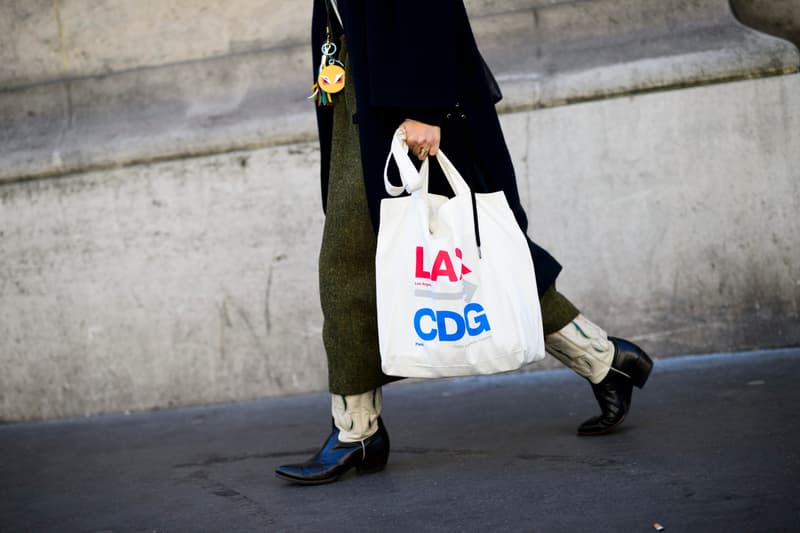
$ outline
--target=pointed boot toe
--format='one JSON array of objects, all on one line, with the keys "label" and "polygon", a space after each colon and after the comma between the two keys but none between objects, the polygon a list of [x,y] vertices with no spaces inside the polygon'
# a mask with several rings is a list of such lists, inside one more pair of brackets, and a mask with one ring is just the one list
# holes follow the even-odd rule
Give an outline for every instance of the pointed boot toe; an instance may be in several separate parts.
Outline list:
[{"label": "pointed boot toe", "polygon": [[586,436],[602,435],[611,432],[623,422],[630,408],[632,397],[633,384],[629,379],[612,371],[604,380],[597,384],[592,384],[592,389],[601,410],[601,414],[591,418],[580,425],[578,429],[578,435]]}]

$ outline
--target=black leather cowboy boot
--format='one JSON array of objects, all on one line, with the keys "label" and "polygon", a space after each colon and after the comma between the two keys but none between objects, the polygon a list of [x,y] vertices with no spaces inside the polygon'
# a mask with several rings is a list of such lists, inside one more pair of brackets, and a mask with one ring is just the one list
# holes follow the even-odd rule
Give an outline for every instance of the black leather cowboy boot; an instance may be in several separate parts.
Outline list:
[{"label": "black leather cowboy boot", "polygon": [[310,459],[306,462],[281,466],[276,469],[275,473],[278,478],[297,484],[308,485],[314,485],[334,482],[342,475],[354,467],[361,474],[378,472],[384,469],[388,459],[390,448],[389,436],[380,417],[378,417],[378,431],[364,441],[351,443],[344,443],[338,441],[339,431],[334,425],[333,430],[320,450]]},{"label": "black leather cowboy boot", "polygon": [[596,384],[591,384],[595,396],[601,409],[601,414],[590,419],[581,424],[578,429],[578,435],[585,436],[593,436],[609,433],[622,423],[630,408],[632,397],[633,385],[642,389],[648,378],[653,366],[653,360],[640,348],[627,340],[611,337],[607,338],[614,344],[614,355],[611,369],[603,380]]}]

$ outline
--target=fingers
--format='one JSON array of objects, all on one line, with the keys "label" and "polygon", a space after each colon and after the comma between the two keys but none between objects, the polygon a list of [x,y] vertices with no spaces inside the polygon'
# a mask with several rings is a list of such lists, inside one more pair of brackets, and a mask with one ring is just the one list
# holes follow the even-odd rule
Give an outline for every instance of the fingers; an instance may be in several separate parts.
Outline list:
[{"label": "fingers", "polygon": [[423,160],[429,155],[436,155],[439,148],[441,132],[439,127],[430,125],[409,119],[408,119],[401,124],[405,132],[406,142],[410,150],[418,159]]}]

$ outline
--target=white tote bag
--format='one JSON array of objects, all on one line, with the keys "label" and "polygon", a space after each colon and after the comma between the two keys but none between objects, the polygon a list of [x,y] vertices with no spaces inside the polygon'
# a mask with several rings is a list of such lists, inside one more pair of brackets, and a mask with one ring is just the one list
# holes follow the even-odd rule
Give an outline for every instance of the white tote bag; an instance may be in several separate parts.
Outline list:
[{"label": "white tote bag", "polygon": [[[508,205],[504,193],[472,194],[468,185],[441,151],[435,155],[455,195],[452,199],[428,193],[428,161],[423,162],[419,173],[409,158],[407,146],[398,131],[394,138],[384,174],[386,190],[392,197],[408,191],[409,195],[381,201],[376,260],[377,310],[382,369],[387,375],[430,378],[505,372],[543,358],[545,353],[540,309],[533,264],[527,242]],[[397,162],[403,186],[393,186],[387,177],[391,157]]]}]

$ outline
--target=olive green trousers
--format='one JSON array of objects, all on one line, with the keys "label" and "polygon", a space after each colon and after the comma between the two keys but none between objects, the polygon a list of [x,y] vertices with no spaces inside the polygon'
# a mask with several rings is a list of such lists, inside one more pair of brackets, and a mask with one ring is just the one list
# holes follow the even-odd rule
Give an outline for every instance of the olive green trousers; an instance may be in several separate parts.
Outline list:
[{"label": "olive green trousers", "polygon": [[[332,156],[327,194],[327,207],[319,263],[320,297],[324,321],[322,335],[328,361],[329,389],[332,394],[347,395],[362,394],[402,377],[387,376],[382,372],[379,352],[376,307],[375,265],[374,260],[377,241],[369,215],[360,151],[358,126],[351,120],[356,111],[354,81],[347,65],[347,47],[342,43],[340,59],[346,66],[346,88],[338,97],[334,110]],[[545,335],[558,331],[578,315],[578,309],[552,286],[540,298]]]}]

